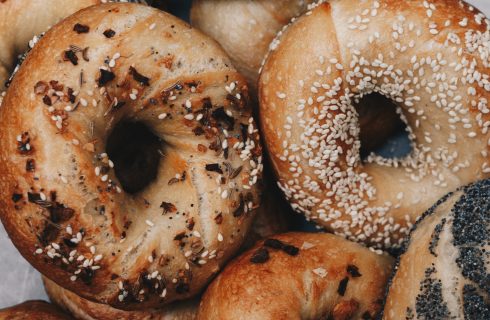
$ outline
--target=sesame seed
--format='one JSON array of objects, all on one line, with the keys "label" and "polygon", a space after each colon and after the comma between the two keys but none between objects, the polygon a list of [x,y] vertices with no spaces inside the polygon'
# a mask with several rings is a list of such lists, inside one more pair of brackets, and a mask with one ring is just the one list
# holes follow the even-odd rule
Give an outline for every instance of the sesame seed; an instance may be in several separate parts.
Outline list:
[{"label": "sesame seed", "polygon": [[145,221],[148,226],[153,227],[154,225],[154,223],[152,221],[148,220]]},{"label": "sesame seed", "polygon": [[286,94],[281,92],[277,92],[276,94],[279,99],[284,99],[286,98]]},{"label": "sesame seed", "polygon": [[228,190],[224,190],[221,194],[221,198],[224,199],[226,199],[228,196]]},{"label": "sesame seed", "polygon": [[322,268],[315,268],[317,269],[313,269],[312,272],[322,278],[325,278],[326,277],[328,273],[326,269]]}]

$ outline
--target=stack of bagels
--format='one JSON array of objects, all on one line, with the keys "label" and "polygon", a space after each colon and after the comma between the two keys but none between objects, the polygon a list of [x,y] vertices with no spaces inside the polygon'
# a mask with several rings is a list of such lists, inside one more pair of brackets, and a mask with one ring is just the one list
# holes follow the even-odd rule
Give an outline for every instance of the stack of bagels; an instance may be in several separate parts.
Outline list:
[{"label": "stack of bagels", "polygon": [[[192,0],[189,24],[162,10],[187,7],[185,1],[39,0],[0,0],[0,217],[9,237],[24,258],[41,273],[50,302],[30,301],[0,310],[0,319],[266,319],[490,319],[490,21],[478,9],[461,0],[267,0]],[[410,152],[386,156],[380,151],[393,136],[406,135]]]}]

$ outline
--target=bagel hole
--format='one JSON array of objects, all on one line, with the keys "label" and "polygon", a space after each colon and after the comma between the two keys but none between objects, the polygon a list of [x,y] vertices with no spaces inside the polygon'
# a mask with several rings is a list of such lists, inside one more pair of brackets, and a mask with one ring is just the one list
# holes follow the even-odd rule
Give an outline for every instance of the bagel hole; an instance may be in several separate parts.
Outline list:
[{"label": "bagel hole", "polygon": [[114,164],[115,173],[124,191],[130,194],[135,194],[141,191],[156,179],[161,158],[163,143],[144,123],[126,121],[118,123],[109,136],[107,142],[107,154]]},{"label": "bagel hole", "polygon": [[355,105],[355,107],[359,115],[361,150],[361,157],[364,161],[371,153],[387,158],[398,158],[406,156],[411,152],[411,148],[406,124],[401,120],[400,116],[397,112],[397,106],[393,101],[378,93],[372,93],[361,98]]}]

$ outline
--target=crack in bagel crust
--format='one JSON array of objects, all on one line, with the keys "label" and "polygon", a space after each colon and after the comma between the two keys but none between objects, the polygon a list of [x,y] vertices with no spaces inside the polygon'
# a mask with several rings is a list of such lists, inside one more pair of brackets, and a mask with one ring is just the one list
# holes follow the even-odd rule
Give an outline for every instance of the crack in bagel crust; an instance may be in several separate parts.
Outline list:
[{"label": "crack in bagel crust", "polygon": [[[444,194],[470,182],[488,177],[490,173],[488,158],[489,132],[488,100],[490,88],[489,22],[482,13],[462,1],[407,1],[379,0],[361,1],[348,0],[320,2],[316,7],[284,29],[273,42],[259,81],[262,132],[282,189],[295,210],[342,236],[378,247],[398,248],[416,219]],[[365,96],[373,93],[380,94],[395,102],[402,120],[406,122],[413,153],[403,159],[385,159],[373,154],[361,162],[358,117],[354,105]]]},{"label": "crack in bagel crust", "polygon": [[[0,185],[5,192],[1,198],[0,216],[13,242],[31,264],[60,285],[86,298],[124,309],[139,309],[159,306],[195,295],[241,244],[259,203],[258,187],[263,167],[258,132],[251,114],[246,82],[231,66],[229,60],[219,47],[178,19],[150,7],[134,4],[103,4],[80,11],[50,29],[31,51],[13,79],[0,110],[1,124],[5,129],[0,134]],[[115,168],[119,162],[111,159],[106,145],[115,127],[125,122],[142,124],[165,145],[157,150],[161,156],[155,178],[144,189],[133,194],[125,193],[117,178]]]}]

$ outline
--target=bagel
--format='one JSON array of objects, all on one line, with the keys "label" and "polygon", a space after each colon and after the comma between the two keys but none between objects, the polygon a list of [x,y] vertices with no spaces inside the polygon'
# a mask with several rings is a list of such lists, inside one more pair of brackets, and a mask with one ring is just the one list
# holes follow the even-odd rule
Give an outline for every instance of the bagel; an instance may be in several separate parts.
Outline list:
[{"label": "bagel", "polygon": [[277,33],[293,18],[306,11],[308,4],[314,3],[314,0],[260,0],[256,1],[246,0],[229,1],[225,0],[193,0],[190,16],[191,24],[218,41],[231,58],[235,67],[245,76],[252,88],[256,87],[260,66],[268,50],[269,45]]},{"label": "bagel", "polygon": [[[0,91],[4,90],[4,85],[16,65],[16,59],[28,49],[27,45],[32,45],[37,40],[37,36],[45,32],[48,28],[64,18],[83,8],[100,3],[109,2],[106,0],[9,0],[0,1],[0,35]],[[143,1],[126,1],[119,2],[145,2]]]},{"label": "bagel", "polygon": [[381,310],[381,301],[386,283],[391,272],[392,258],[386,255],[379,255],[357,244],[330,234],[310,233],[290,233],[276,236],[259,243],[253,248],[230,263],[208,287],[199,306],[198,319],[259,319],[263,320],[274,319],[373,319]]},{"label": "bagel", "polygon": [[22,320],[26,319],[39,320],[69,320],[70,318],[54,306],[46,302],[42,301],[27,301],[23,303],[12,307],[11,307],[0,310],[0,320]]},{"label": "bagel", "polygon": [[461,189],[445,197],[425,214],[423,220],[419,221],[411,233],[410,241],[405,244],[404,253],[399,260],[391,283],[384,310],[384,319],[490,319],[490,273],[488,267],[490,263],[490,180],[484,180]]},{"label": "bagel", "polygon": [[[248,103],[246,83],[217,44],[175,17],[148,6],[121,3],[93,6],[76,13],[50,29],[31,51],[13,79],[0,109],[0,187],[7,193],[0,197],[0,217],[15,246],[36,269],[61,286],[87,299],[127,310],[154,308],[196,295],[242,243],[259,204],[259,185],[262,168],[259,138]],[[78,23],[89,31],[81,34],[73,30]]]},{"label": "bagel", "polygon": [[[278,183],[295,210],[339,235],[377,247],[398,248],[418,217],[440,198],[456,188],[489,176],[488,152],[490,119],[486,102],[490,97],[490,85],[488,71],[490,53],[486,41],[489,32],[488,21],[480,11],[462,1],[452,0],[438,2],[381,0],[360,2],[353,0],[323,2],[289,26],[274,42],[261,74],[259,84],[260,118],[263,138],[278,177]],[[406,122],[412,144],[412,153],[400,159],[388,159],[373,155],[361,162],[358,117],[353,104],[371,94],[382,95],[395,103],[402,119]]]},{"label": "bagel", "polygon": [[182,302],[175,305],[169,306],[163,310],[125,311],[113,308],[107,305],[95,303],[82,298],[71,292],[59,286],[55,283],[43,276],[44,287],[51,301],[74,316],[76,319],[87,320],[113,320],[117,319],[138,320],[193,320],[196,316],[198,303],[194,300]]}]

